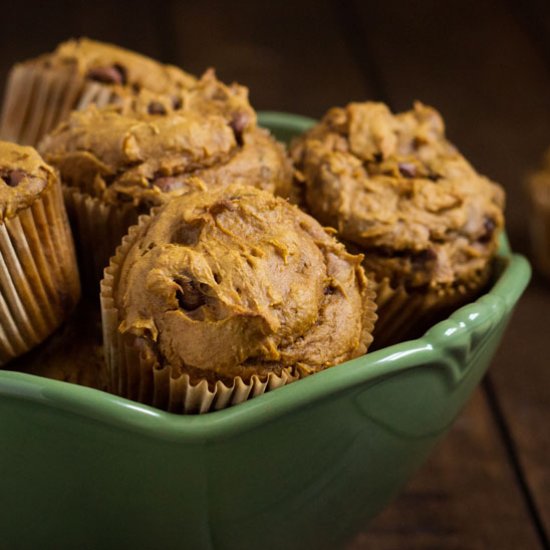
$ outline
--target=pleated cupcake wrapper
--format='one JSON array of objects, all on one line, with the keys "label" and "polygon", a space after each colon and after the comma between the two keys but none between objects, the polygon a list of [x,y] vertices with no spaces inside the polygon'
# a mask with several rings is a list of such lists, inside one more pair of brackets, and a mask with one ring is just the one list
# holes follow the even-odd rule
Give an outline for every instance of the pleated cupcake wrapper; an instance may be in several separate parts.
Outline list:
[{"label": "pleated cupcake wrapper", "polygon": [[120,206],[108,204],[79,190],[65,186],[63,190],[67,210],[75,238],[78,259],[84,290],[96,296],[103,273],[104,268],[108,265],[111,257],[127,232],[129,227],[137,222],[138,214],[132,205],[126,204]]},{"label": "pleated cupcake wrapper", "polygon": [[104,277],[101,283],[101,306],[105,355],[109,376],[110,390],[118,395],[172,412],[183,413],[202,413],[222,409],[242,402],[287,384],[297,379],[299,375],[293,373],[291,368],[282,369],[281,374],[271,373],[265,376],[253,375],[248,382],[237,376],[230,385],[220,381],[210,385],[206,379],[193,382],[188,374],[178,372],[169,365],[161,365],[154,359],[141,352],[134,337],[121,333],[118,329],[120,320],[113,294],[114,287],[118,284],[118,277],[120,266],[131,246],[150,222],[152,216],[141,216],[138,225],[131,227],[105,271]]},{"label": "pleated cupcake wrapper", "polygon": [[73,243],[64,207],[60,185],[56,184],[47,189],[32,205],[22,210],[15,217],[5,220],[0,226],[0,366],[36,346],[52,333],[72,311],[80,296],[80,285]]},{"label": "pleated cupcake wrapper", "polygon": [[550,278],[550,190],[547,194],[539,193],[538,196],[531,195],[531,214],[529,222],[529,226],[532,250],[536,265],[546,276]]},{"label": "pleated cupcake wrapper", "polygon": [[363,322],[364,332],[366,335],[366,339],[365,344],[368,351],[373,341],[373,334],[379,318],[378,314],[377,295],[376,286],[370,276],[367,280],[367,288],[366,293],[367,297],[366,302],[363,306]]},{"label": "pleated cupcake wrapper", "polygon": [[113,86],[96,82],[89,82],[73,70],[60,68],[54,69],[27,64],[19,64],[12,68],[8,77],[0,124],[0,139],[27,145],[37,145],[41,138],[52,130],[74,110],[82,110],[92,103],[102,106],[117,101],[119,97]]},{"label": "pleated cupcake wrapper", "polygon": [[377,310],[378,318],[374,330],[374,347],[378,349],[404,340],[413,337],[418,337],[434,323],[441,319],[445,315],[475,298],[485,285],[490,275],[490,268],[469,283],[467,287],[458,288],[452,287],[441,289],[431,289],[427,291],[409,291],[402,285],[393,287],[387,278],[377,283],[376,292]]}]

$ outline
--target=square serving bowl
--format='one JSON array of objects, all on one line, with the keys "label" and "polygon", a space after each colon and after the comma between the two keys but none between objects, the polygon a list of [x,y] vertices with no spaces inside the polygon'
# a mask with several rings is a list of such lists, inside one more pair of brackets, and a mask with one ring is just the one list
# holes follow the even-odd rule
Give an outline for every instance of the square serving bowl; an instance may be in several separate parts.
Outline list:
[{"label": "square serving bowl", "polygon": [[[490,291],[431,328],[422,338],[384,348],[228,409],[198,416],[177,416],[93,389],[17,372],[0,371],[0,549],[193,549],[337,549],[384,506],[400,489],[450,427],[488,367],[514,307],[530,278],[530,268],[525,258],[511,253],[503,238],[498,261],[498,273]],[[312,120],[288,114],[264,113],[259,120],[283,141],[311,126]]]}]

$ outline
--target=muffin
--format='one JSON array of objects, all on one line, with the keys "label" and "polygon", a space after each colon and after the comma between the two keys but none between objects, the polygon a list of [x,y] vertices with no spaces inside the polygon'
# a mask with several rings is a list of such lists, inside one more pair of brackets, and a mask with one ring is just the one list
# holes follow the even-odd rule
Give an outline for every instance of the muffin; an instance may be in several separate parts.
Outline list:
[{"label": "muffin", "polygon": [[130,231],[112,259],[101,284],[101,301],[105,351],[112,391],[123,396],[175,412],[204,412],[229,406],[365,353],[370,343],[375,314],[371,289],[361,266],[361,256],[352,255],[312,218],[283,199],[249,186],[233,185],[175,198],[141,220]]},{"label": "muffin", "polygon": [[220,100],[216,103],[205,98],[204,92],[200,90],[193,94],[188,94],[178,109],[155,110],[155,115],[143,108],[146,103],[140,98],[130,105],[97,109],[94,105],[83,111],[73,112],[68,119],[42,141],[39,148],[46,159],[60,170],[68,210],[76,235],[81,269],[87,281],[98,282],[103,269],[130,225],[136,222],[138,216],[174,197],[196,189],[199,181],[201,188],[226,186],[231,183],[245,183],[286,196],[291,192],[292,169],[284,148],[265,130],[256,127],[255,114],[250,105]]},{"label": "muffin", "polygon": [[532,250],[535,263],[539,270],[546,276],[550,278],[550,149],[545,156],[542,168],[531,177],[528,182],[528,194],[530,199],[531,211],[529,222]]},{"label": "muffin", "polygon": [[368,276],[376,281],[379,319],[374,336],[377,348],[407,337],[419,336],[434,321],[476,296],[487,282],[498,246],[498,237],[503,228],[504,193],[501,187],[480,175],[473,168],[446,138],[443,120],[436,110],[416,102],[413,110],[395,115],[382,103],[365,102],[329,110],[322,121],[293,144],[291,153],[297,169],[296,175],[304,207],[322,223],[334,227],[353,250],[365,253],[364,266]]},{"label": "muffin", "polygon": [[161,64],[149,58],[113,45],[82,38],[62,43],[52,52],[15,65],[11,70],[8,77],[0,122],[0,138],[24,144],[36,145],[41,137],[65,119],[71,110],[83,108],[90,104],[104,105],[115,102],[142,89],[161,94],[176,94],[197,82],[194,77],[175,67]]},{"label": "muffin", "polygon": [[0,328],[0,366],[31,349],[51,334],[69,315],[79,299],[80,286],[72,239],[63,202],[61,188],[57,173],[52,167],[48,166],[34,149],[0,141],[0,316],[2,320]]}]

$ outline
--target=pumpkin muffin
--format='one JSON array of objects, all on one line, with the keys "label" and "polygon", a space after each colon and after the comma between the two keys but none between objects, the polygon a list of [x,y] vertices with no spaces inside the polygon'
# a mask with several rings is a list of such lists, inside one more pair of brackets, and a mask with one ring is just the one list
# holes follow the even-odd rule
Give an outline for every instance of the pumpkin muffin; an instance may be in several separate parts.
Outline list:
[{"label": "pumpkin muffin", "polygon": [[0,141],[0,319],[0,366],[31,349],[51,334],[69,315],[78,301],[80,292],[80,286],[72,239],[63,202],[60,183],[56,171],[45,163],[35,149]]},{"label": "pumpkin muffin", "polygon": [[368,350],[375,316],[371,289],[361,266],[361,256],[352,255],[312,218],[284,200],[249,186],[232,185],[173,199],[131,228],[105,272],[101,293],[105,352],[111,379],[111,390],[123,396],[172,411],[199,412],[223,408],[363,354]]},{"label": "pumpkin muffin", "polygon": [[103,105],[119,102],[121,98],[144,89],[159,94],[175,95],[197,82],[196,78],[173,66],[161,64],[150,58],[116,46],[83,38],[66,41],[59,45],[54,51],[15,65],[11,70],[8,77],[0,122],[0,137],[6,140],[32,145],[37,144],[42,136],[59,124],[72,110],[82,109],[91,104]]},{"label": "pumpkin muffin", "polygon": [[416,102],[413,110],[395,115],[384,104],[367,102],[331,109],[317,125],[294,143],[291,150],[305,208],[322,223],[334,227],[353,250],[365,252],[364,268],[377,283],[378,321],[374,341],[377,347],[408,337],[420,335],[434,320],[473,298],[487,282],[503,225],[504,192],[501,187],[479,174],[445,137],[444,122],[436,110]]},{"label": "pumpkin muffin", "polygon": [[284,148],[265,130],[256,127],[255,113],[250,106],[239,101],[231,103],[233,95],[226,101],[210,102],[201,89],[196,95],[188,94],[178,109],[154,110],[154,114],[143,108],[150,100],[143,95],[131,104],[100,109],[92,106],[84,111],[73,112],[69,118],[43,140],[39,148],[46,159],[60,170],[68,210],[75,230],[82,271],[88,280],[98,282],[104,267],[130,225],[136,222],[139,214],[148,212],[151,208],[197,188],[221,187],[240,182],[274,192],[286,197],[291,193],[292,169]]}]

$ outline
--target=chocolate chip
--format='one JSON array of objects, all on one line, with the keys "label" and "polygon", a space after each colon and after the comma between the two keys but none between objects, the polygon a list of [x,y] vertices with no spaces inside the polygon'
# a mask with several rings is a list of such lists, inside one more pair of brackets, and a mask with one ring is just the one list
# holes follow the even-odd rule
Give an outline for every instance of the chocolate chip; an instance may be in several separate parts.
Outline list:
[{"label": "chocolate chip", "polygon": [[163,192],[169,192],[173,191],[178,190],[184,187],[185,183],[184,179],[180,176],[163,176],[165,177],[160,177],[152,181],[152,184],[156,186]]},{"label": "chocolate chip", "polygon": [[398,166],[400,172],[403,177],[408,178],[414,178],[416,175],[416,167],[414,164],[410,163],[402,162],[404,163],[399,163]]},{"label": "chocolate chip", "polygon": [[24,171],[15,169],[17,170],[12,170],[5,173],[1,175],[2,178],[6,184],[11,187],[15,187],[28,175]]},{"label": "chocolate chip", "polygon": [[383,157],[382,153],[378,152],[373,155],[373,158],[376,163],[381,163],[383,159]]},{"label": "chocolate chip", "polygon": [[105,67],[95,67],[90,69],[87,74],[87,78],[102,83],[124,85],[126,82],[126,71],[121,65],[115,64],[116,65]]},{"label": "chocolate chip", "polygon": [[441,177],[439,174],[432,172],[427,175],[428,179],[435,182],[442,178]]},{"label": "chocolate chip", "polygon": [[173,244],[177,244],[187,246],[193,246],[198,242],[205,222],[201,219],[197,219],[189,223],[184,223],[178,226],[177,230],[176,230],[169,241]]},{"label": "chocolate chip", "polygon": [[494,219],[490,217],[485,217],[483,226],[485,231],[483,235],[479,238],[479,242],[485,244],[490,242],[493,236],[494,232],[496,228],[496,223]]},{"label": "chocolate chip", "polygon": [[172,106],[174,110],[178,110],[182,108],[183,104],[181,98],[177,97],[174,97],[172,100]]},{"label": "chocolate chip", "polygon": [[205,297],[195,285],[194,280],[176,280],[174,281],[179,287],[176,292],[176,297],[181,308],[187,311],[193,311],[205,304]]},{"label": "chocolate chip", "polygon": [[324,288],[324,295],[332,295],[334,294],[336,290],[334,286],[330,285]]},{"label": "chocolate chip", "polygon": [[149,114],[154,115],[166,115],[166,110],[163,104],[157,101],[153,101],[151,102],[150,102],[147,109]]}]

